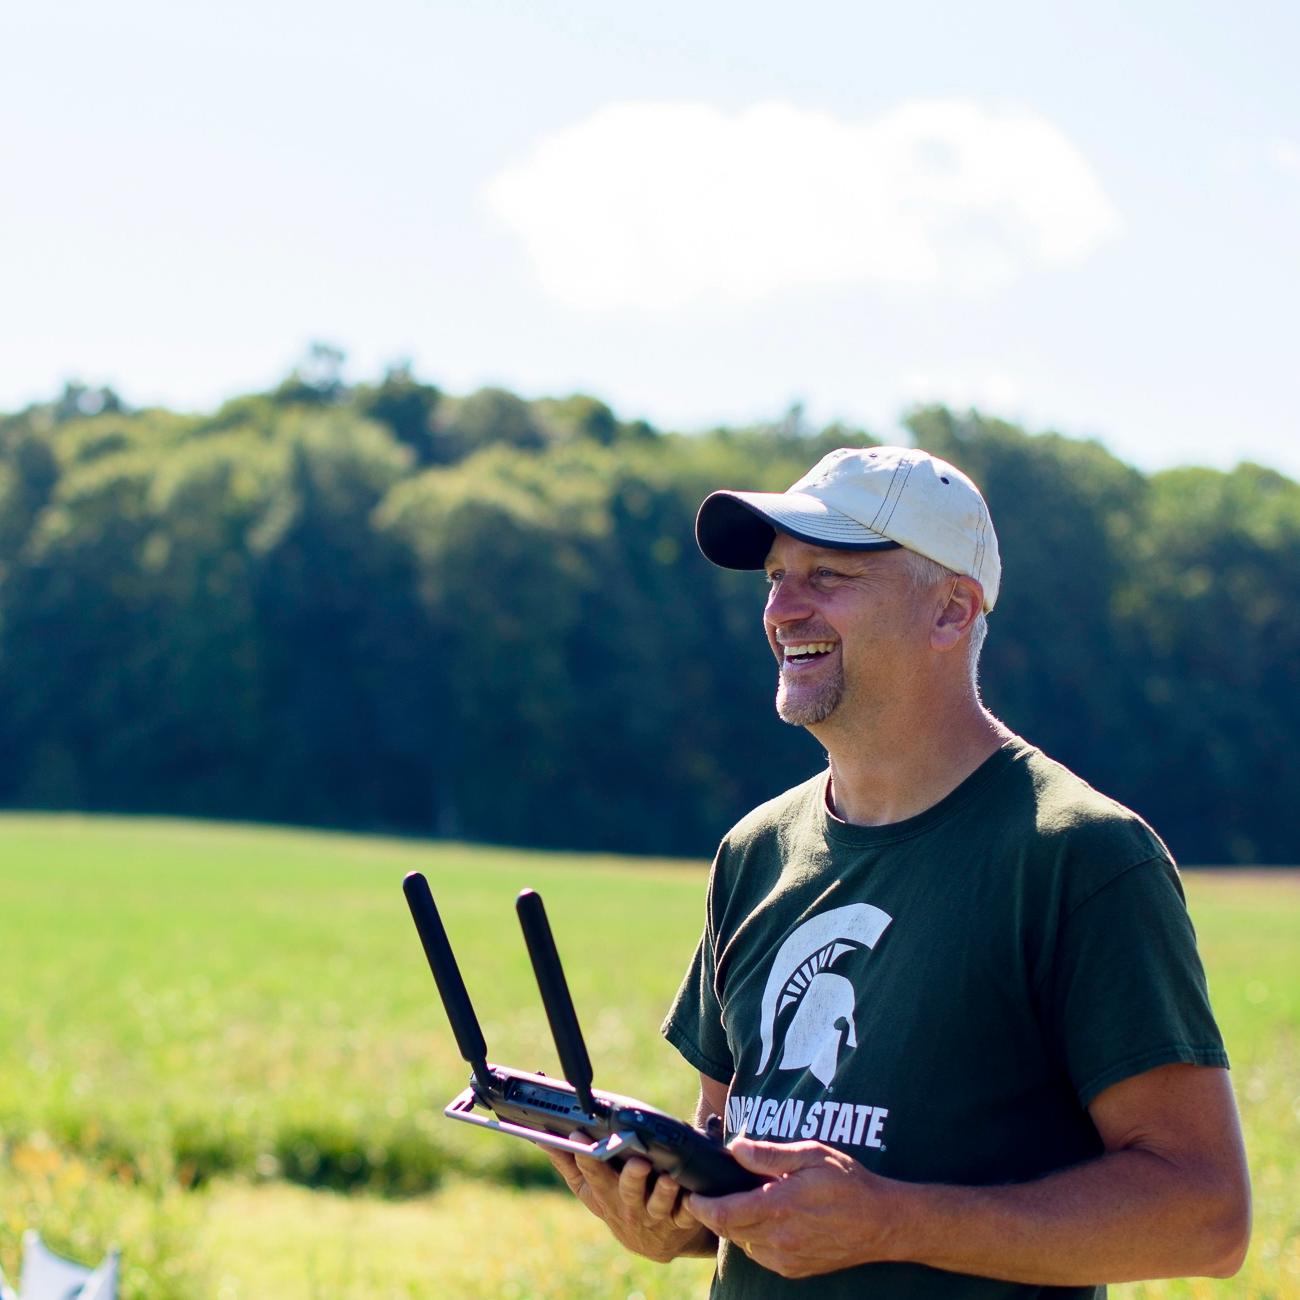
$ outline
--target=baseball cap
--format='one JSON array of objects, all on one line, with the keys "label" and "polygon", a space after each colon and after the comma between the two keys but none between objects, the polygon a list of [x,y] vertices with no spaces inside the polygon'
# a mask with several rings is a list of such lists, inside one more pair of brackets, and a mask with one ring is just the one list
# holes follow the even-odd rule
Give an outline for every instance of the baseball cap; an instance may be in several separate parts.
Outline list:
[{"label": "baseball cap", "polygon": [[982,584],[985,611],[991,610],[997,601],[1001,572],[998,544],[986,503],[972,479],[948,462],[919,449],[880,445],[872,448],[842,448],[831,452],[783,493],[719,490],[706,497],[696,519],[696,538],[703,555],[722,568],[762,569],[777,529],[807,543],[835,549],[880,550],[903,546]]}]

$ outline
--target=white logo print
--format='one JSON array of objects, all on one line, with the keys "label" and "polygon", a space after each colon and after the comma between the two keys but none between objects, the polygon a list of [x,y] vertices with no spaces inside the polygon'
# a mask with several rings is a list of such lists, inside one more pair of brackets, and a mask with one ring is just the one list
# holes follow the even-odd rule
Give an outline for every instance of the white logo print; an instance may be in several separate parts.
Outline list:
[{"label": "white logo print", "polygon": [[787,1028],[780,1070],[807,1068],[826,1086],[835,1074],[842,1045],[857,1047],[854,1013],[856,994],[850,981],[828,970],[841,956],[859,947],[873,948],[893,918],[873,905],[857,903],[835,908],[815,915],[794,930],[777,951],[768,976],[761,1005],[761,1058],[757,1069],[762,1072],[772,1055],[777,1015],[791,1004],[799,1004]]}]

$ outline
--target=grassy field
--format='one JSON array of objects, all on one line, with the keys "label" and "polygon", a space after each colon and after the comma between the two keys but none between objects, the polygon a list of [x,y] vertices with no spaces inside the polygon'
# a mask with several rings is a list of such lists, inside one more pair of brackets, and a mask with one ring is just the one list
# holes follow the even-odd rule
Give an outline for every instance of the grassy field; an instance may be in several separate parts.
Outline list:
[{"label": "grassy field", "polygon": [[[703,866],[541,854],[177,821],[0,817],[0,944],[5,976],[0,982],[0,1265],[15,1275],[22,1227],[38,1226],[54,1247],[92,1261],[112,1242],[124,1249],[123,1300],[210,1297],[225,1300],[488,1296],[519,1297],[699,1296],[707,1286],[708,1263],[691,1260],[665,1269],[625,1256],[551,1178],[548,1165],[527,1147],[443,1121],[440,1107],[465,1081],[398,890],[402,873],[417,867],[429,873],[495,1056],[523,1067],[559,1070],[510,904],[523,885],[542,889],[596,1060],[597,1081],[685,1114],[693,1103],[693,1077],[656,1032],[701,923]],[[1254,1169],[1257,1226],[1247,1267],[1236,1280],[1114,1288],[1121,1297],[1300,1297],[1300,876],[1192,874],[1187,887],[1230,1051]]]}]

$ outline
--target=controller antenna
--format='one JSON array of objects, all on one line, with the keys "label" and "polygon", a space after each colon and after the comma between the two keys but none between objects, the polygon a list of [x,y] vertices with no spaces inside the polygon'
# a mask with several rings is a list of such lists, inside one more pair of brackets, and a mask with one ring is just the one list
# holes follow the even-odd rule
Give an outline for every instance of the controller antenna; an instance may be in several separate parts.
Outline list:
[{"label": "controller antenna", "polygon": [[516,908],[565,1077],[573,1088],[584,1113],[595,1115],[595,1101],[591,1090],[593,1071],[558,954],[540,895],[530,889],[526,889],[517,896]]},{"label": "controller antenna", "polygon": [[426,879],[423,874],[413,871],[404,877],[403,890],[463,1059],[470,1064],[476,1084],[485,1091],[490,1085],[485,1041]]}]

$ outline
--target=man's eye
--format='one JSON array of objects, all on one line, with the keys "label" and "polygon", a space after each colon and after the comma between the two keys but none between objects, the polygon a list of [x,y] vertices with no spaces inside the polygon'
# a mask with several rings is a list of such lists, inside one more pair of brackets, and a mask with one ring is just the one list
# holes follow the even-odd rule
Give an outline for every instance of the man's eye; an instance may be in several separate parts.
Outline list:
[{"label": "man's eye", "polygon": [[767,571],[764,576],[766,583],[770,586],[776,584],[783,575],[781,571]]},{"label": "man's eye", "polygon": [[816,570],[816,576],[820,578],[833,578],[839,576],[837,572],[825,567],[821,567]]}]

